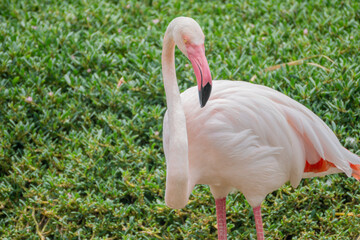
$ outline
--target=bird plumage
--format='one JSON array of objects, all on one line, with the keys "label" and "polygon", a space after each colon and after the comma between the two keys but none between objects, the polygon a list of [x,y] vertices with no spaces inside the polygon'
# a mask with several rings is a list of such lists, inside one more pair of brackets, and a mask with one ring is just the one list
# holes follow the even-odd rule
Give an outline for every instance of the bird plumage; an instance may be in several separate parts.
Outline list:
[{"label": "bird plumage", "polygon": [[[282,186],[285,182],[290,181],[295,188],[303,177],[321,176],[325,174],[344,172],[349,176],[356,172],[349,164],[360,164],[360,158],[343,148],[333,132],[320,118],[304,106],[283,94],[268,87],[240,81],[231,81],[219,80],[213,82],[213,92],[205,108],[199,108],[197,101],[197,87],[192,87],[181,94],[182,105],[185,113],[189,152],[189,190],[196,184],[207,184],[216,188],[231,190],[236,188],[245,195],[251,206],[256,207],[262,202],[266,195]],[[323,159],[335,165],[326,171],[316,172],[316,164]],[[166,140],[168,137],[167,124],[167,116],[164,120],[164,148],[167,152]],[[311,172],[304,172],[306,164],[314,166]],[[223,197],[227,195],[227,191],[218,194],[214,189],[216,197]]]},{"label": "bird plumage", "polygon": [[[320,176],[335,173],[344,172],[348,177],[353,176],[360,181],[360,158],[343,147],[331,129],[315,114],[306,107],[283,94],[270,88],[242,81],[212,80],[203,45],[204,37],[200,27],[193,19],[181,17],[173,20],[169,25],[165,33],[162,60],[163,77],[168,109],[164,117],[163,130],[163,144],[167,167],[165,203],[172,208],[181,208],[186,205],[190,194],[196,184],[208,184],[215,199],[219,229],[218,237],[222,240],[227,238],[225,204],[227,195],[234,189],[242,192],[254,211],[258,240],[264,239],[261,215],[261,203],[267,195],[289,181],[295,188],[299,184],[302,178]],[[175,72],[174,57],[175,44],[190,59],[199,85],[187,90],[180,95]]]}]

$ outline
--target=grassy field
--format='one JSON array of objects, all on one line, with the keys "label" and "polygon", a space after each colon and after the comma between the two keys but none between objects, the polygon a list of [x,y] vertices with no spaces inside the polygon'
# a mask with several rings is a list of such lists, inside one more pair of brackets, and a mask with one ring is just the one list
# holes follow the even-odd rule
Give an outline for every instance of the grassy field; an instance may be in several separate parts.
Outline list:
[{"label": "grassy field", "polygon": [[[197,186],[187,207],[182,210],[172,210],[164,205],[165,162],[162,147],[162,120],[166,107],[161,72],[161,60],[162,37],[168,23],[176,16],[191,16],[199,22],[206,36],[206,51],[213,78],[250,81],[277,89],[307,106],[321,117],[334,131],[345,147],[360,155],[359,143],[360,131],[360,2],[355,0],[331,1],[258,0],[250,1],[225,1],[217,3],[213,1],[116,1],[84,0],[65,1],[45,0],[23,1],[2,0],[0,5],[0,239],[215,239],[217,235],[214,201],[207,186]],[[342,174],[320,178],[304,180],[296,190],[287,185],[269,195],[263,205],[263,218],[267,239],[353,239],[360,231],[360,183]],[[256,234],[252,211],[242,195],[238,193],[229,196],[227,204],[229,239],[256,239]],[[195,85],[195,77],[188,60],[177,51],[176,65],[181,91]],[[310,59],[303,64],[269,72],[262,71],[267,67],[317,55],[328,56]]]}]

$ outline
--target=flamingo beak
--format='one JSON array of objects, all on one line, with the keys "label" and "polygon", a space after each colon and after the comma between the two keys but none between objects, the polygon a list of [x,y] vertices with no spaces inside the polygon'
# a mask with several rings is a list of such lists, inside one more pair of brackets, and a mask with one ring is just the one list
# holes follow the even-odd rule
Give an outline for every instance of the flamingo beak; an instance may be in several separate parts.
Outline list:
[{"label": "flamingo beak", "polygon": [[211,91],[212,87],[212,80],[210,71],[208,63],[205,54],[205,49],[203,44],[199,45],[192,44],[187,42],[186,46],[188,57],[190,61],[192,64],[197,81],[198,88],[199,94],[200,106],[203,107],[205,106],[210,96]]}]

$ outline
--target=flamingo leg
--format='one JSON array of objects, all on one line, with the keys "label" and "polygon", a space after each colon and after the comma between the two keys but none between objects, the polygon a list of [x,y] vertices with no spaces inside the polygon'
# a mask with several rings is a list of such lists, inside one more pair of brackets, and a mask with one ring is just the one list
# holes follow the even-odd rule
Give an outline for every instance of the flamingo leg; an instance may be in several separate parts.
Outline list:
[{"label": "flamingo leg", "polygon": [[217,199],[215,200],[216,206],[217,223],[218,227],[218,240],[227,240],[227,235],[226,216],[226,196],[225,198]]},{"label": "flamingo leg", "polygon": [[260,206],[253,208],[253,209],[255,220],[257,236],[257,240],[264,240],[264,233],[262,220],[261,211],[261,206]]}]

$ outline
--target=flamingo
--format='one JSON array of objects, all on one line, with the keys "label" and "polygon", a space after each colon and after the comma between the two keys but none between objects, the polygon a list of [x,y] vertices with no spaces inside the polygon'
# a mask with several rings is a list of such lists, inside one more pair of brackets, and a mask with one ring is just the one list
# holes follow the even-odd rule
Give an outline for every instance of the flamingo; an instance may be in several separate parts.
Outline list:
[{"label": "flamingo", "polygon": [[[261,212],[261,204],[267,195],[289,181],[293,187],[297,187],[302,178],[307,178],[342,172],[360,181],[360,158],[343,147],[333,132],[318,116],[301,104],[279,92],[267,87],[242,81],[212,80],[204,48],[204,34],[196,21],[187,17],[178,17],[171,21],[166,30],[163,42],[162,59],[162,68],[167,107],[163,123],[163,144],[167,167],[165,201],[169,207],[177,209],[185,207],[195,184],[208,184],[215,199],[219,240],[227,239],[226,218],[226,196],[235,189],[243,193],[253,210],[258,240],[264,240]],[[197,81],[197,87],[192,87],[180,94],[176,78],[174,49],[176,45],[191,62]]]}]

